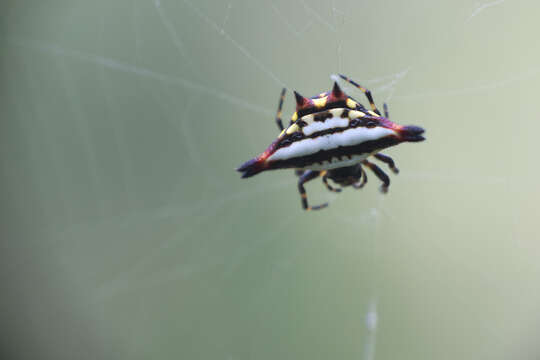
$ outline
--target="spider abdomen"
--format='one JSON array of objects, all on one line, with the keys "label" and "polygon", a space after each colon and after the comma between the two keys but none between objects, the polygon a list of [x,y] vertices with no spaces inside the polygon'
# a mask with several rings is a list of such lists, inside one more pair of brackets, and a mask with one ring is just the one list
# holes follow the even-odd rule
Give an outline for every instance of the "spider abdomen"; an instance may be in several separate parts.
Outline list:
[{"label": "spider abdomen", "polygon": [[391,145],[397,143],[396,135],[393,130],[378,128],[332,128],[332,133],[325,133],[315,136],[305,137],[281,147],[277,146],[275,150],[271,152],[266,160],[268,167],[272,169],[294,167],[308,169],[322,170],[353,165],[363,160],[372,153],[378,150]]},{"label": "spider abdomen", "polygon": [[326,170],[354,165],[359,163],[375,152],[386,147],[399,143],[399,135],[393,128],[381,127],[370,127],[364,126],[376,116],[366,114],[362,112],[343,108],[335,108],[306,115],[291,124],[265,152],[260,158],[266,169],[295,168],[315,170]]}]

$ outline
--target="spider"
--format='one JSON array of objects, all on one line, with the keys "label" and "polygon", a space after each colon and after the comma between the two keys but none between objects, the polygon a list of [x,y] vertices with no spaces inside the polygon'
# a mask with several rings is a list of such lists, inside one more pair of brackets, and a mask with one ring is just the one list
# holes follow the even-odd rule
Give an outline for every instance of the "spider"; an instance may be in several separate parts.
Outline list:
[{"label": "spider", "polygon": [[[343,187],[351,186],[356,189],[362,188],[367,182],[367,175],[363,166],[371,170],[381,181],[381,193],[387,193],[390,183],[390,177],[378,166],[367,158],[371,156],[386,164],[396,175],[399,171],[392,158],[379,151],[403,142],[419,142],[424,140],[422,128],[417,126],[401,126],[389,120],[388,106],[384,103],[384,116],[381,115],[374,102],[370,91],[344,75],[338,75],[345,81],[363,92],[370,104],[370,111],[343,91],[335,81],[332,90],[310,98],[304,97],[295,91],[296,109],[288,126],[284,128],[282,120],[282,111],[286,90],[282,89],[275,121],[281,133],[262,154],[246,162],[236,170],[242,173],[242,178],[250,177],[267,170],[294,168],[299,179],[298,186],[303,210],[317,210],[327,207],[329,203],[313,206],[309,206],[304,184],[320,176],[328,191],[340,192]],[[334,188],[328,180],[340,186],[342,188]]]}]

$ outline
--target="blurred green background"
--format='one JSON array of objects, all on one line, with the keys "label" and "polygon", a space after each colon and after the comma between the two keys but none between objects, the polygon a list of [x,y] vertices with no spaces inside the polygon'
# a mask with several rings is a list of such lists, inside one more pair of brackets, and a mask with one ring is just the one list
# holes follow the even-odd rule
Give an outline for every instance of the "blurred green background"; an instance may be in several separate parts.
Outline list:
[{"label": "blurred green background", "polygon": [[[540,275],[538,223],[538,155],[540,67],[538,1],[341,1],[51,0],[4,2],[0,16],[1,200],[0,287],[1,353],[5,359],[536,359],[540,356]],[[285,115],[293,111],[292,89],[308,96],[330,89],[332,73],[345,73],[371,89],[379,106],[387,100],[393,121],[425,127],[426,141],[388,149],[401,170],[384,196],[374,175],[363,190],[331,194],[318,180],[306,185],[311,203],[331,202],[325,211],[303,213],[292,171],[275,171],[242,181],[234,168],[266,148],[278,133],[273,119],[281,86],[288,87]],[[355,97],[366,103],[358,91],[345,87]]]}]

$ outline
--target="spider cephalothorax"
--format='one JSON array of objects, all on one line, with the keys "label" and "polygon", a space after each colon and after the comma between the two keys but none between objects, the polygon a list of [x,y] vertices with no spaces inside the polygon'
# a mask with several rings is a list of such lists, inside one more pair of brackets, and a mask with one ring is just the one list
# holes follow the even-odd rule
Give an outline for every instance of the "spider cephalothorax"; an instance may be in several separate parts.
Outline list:
[{"label": "spider cephalothorax", "polygon": [[284,129],[281,118],[282,106],[286,90],[282,89],[276,121],[281,132],[277,139],[260,155],[240,166],[237,170],[242,173],[243,178],[252,176],[267,170],[290,168],[295,168],[299,177],[298,187],[302,198],[302,205],[305,210],[325,208],[326,204],[309,207],[303,183],[320,176],[328,189],[337,192],[342,190],[334,188],[328,183],[328,178],[342,187],[349,186],[360,189],[368,180],[362,165],[370,169],[383,183],[381,191],[386,192],[390,183],[389,177],[375,164],[367,160],[370,155],[387,164],[394,173],[398,173],[393,160],[379,151],[403,142],[418,142],[424,140],[422,128],[415,126],[401,126],[390,121],[386,104],[384,104],[384,118],[374,104],[370,91],[341,74],[342,79],[360,89],[366,96],[370,104],[370,111],[342,91],[336,82],[331,91],[311,98],[306,98],[294,91],[297,106],[288,127]]}]

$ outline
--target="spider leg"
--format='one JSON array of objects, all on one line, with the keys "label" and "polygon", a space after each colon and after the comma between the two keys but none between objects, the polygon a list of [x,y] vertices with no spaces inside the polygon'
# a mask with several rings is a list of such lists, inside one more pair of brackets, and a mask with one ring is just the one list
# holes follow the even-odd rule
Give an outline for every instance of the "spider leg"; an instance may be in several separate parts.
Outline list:
[{"label": "spider leg", "polygon": [[368,167],[370,168],[370,169],[383,183],[381,186],[380,190],[382,193],[386,193],[390,184],[390,180],[387,174],[375,164],[368,161],[369,160],[364,160],[362,163]]},{"label": "spider leg", "polygon": [[328,182],[328,175],[327,171],[324,171],[320,174],[323,174],[322,180],[325,185],[329,191],[336,192],[341,192],[341,189],[339,188],[335,188],[331,186]]},{"label": "spider leg", "polygon": [[315,206],[309,206],[308,204],[306,191],[303,184],[320,176],[320,171],[306,170],[300,177],[298,183],[298,188],[301,196],[301,200],[303,209],[307,211],[312,210],[316,210],[321,209],[329,205],[327,203]]},{"label": "spider leg", "polygon": [[366,173],[360,165],[361,175],[361,180],[358,182],[351,185],[356,189],[361,189],[367,182],[367,175]]},{"label": "spider leg", "polygon": [[399,169],[395,166],[395,164],[394,160],[390,157],[381,153],[378,153],[374,155],[375,158],[382,162],[386,163],[393,173],[397,174],[399,173]]},{"label": "spider leg", "polygon": [[286,92],[286,88],[283,88],[281,92],[279,101],[278,108],[275,120],[277,125],[281,132],[284,129],[282,121],[282,109]]},{"label": "spider leg", "polygon": [[388,106],[385,102],[383,105],[384,114],[385,118],[389,119],[389,115]]},{"label": "spider leg", "polygon": [[367,89],[363,87],[351,79],[344,75],[340,74],[338,75],[345,81],[358,88],[359,89],[364,93],[368,100],[370,104],[371,108],[376,114],[381,115],[380,111],[377,108],[374,102],[370,91]]}]

